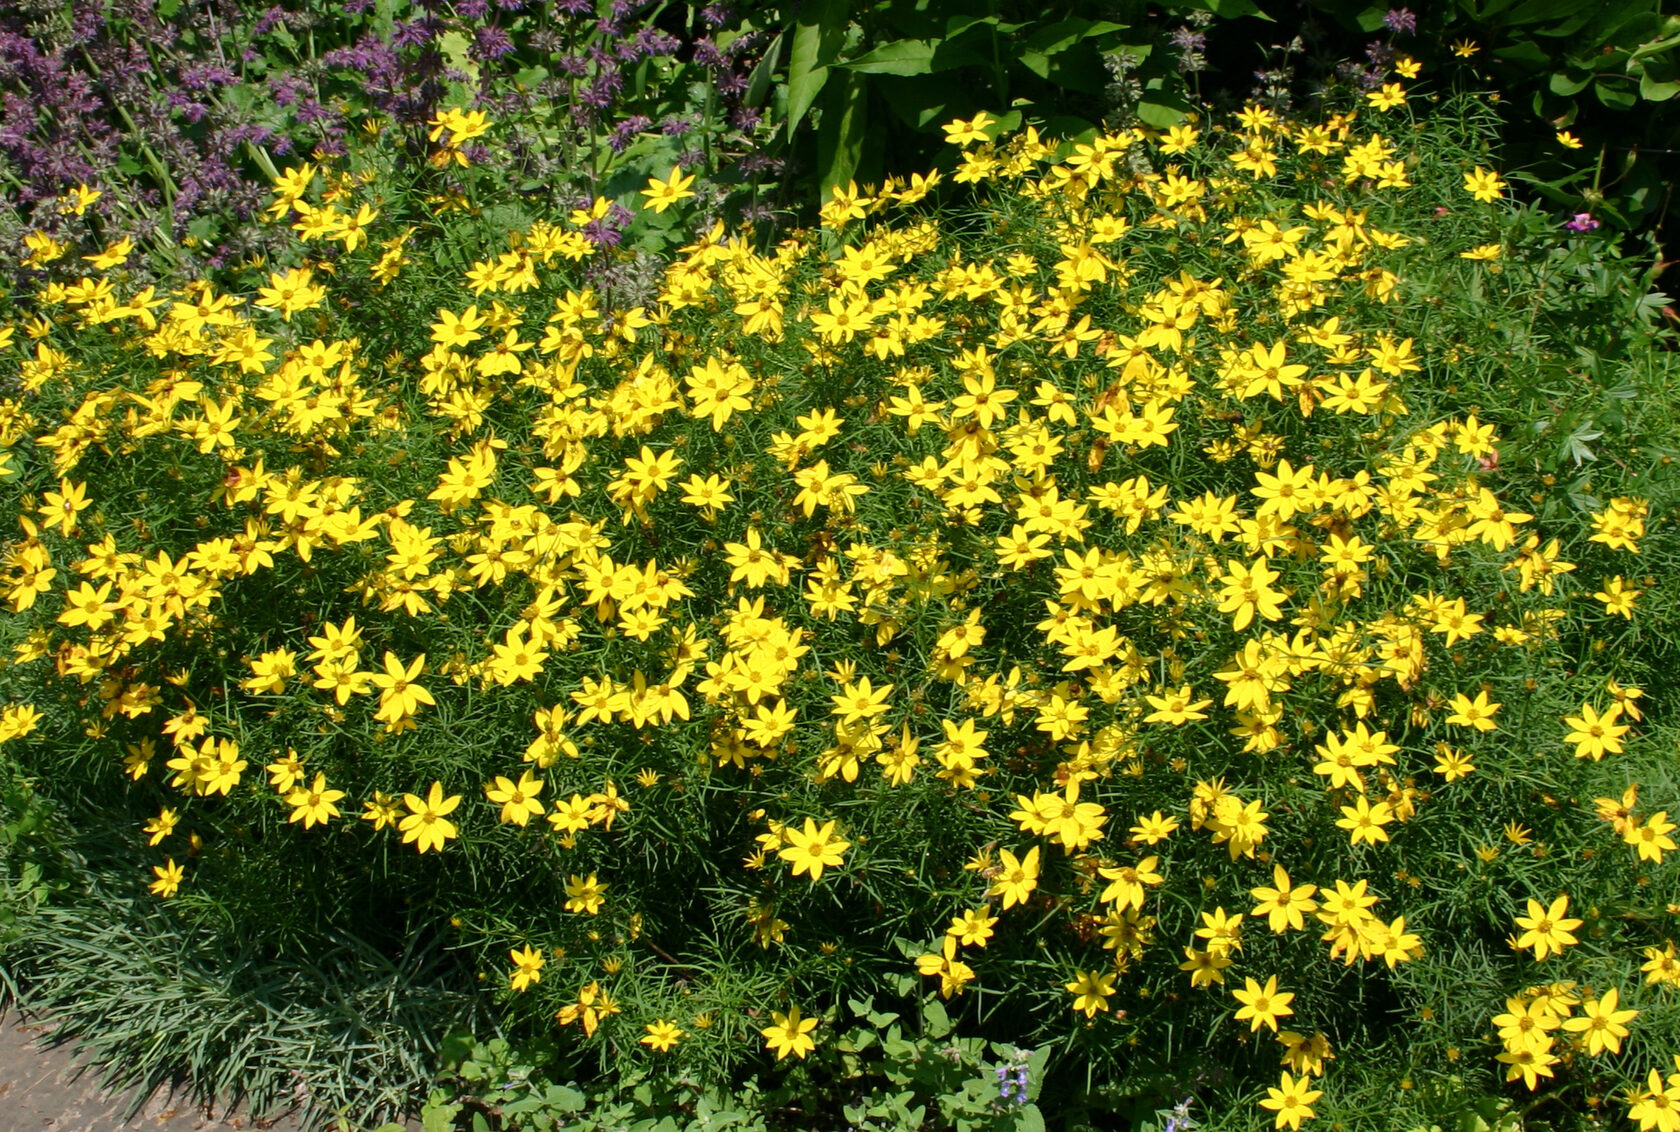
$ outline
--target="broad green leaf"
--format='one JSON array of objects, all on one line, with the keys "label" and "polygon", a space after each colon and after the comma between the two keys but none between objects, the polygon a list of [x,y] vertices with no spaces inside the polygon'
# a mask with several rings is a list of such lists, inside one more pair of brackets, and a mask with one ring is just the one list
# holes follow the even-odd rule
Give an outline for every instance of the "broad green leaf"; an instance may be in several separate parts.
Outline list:
[{"label": "broad green leaf", "polygon": [[761,58],[752,71],[743,101],[749,107],[762,106],[769,92],[780,57],[785,37],[784,33],[778,33],[764,52]]},{"label": "broad green leaf", "polygon": [[1041,1112],[1035,1104],[1029,1103],[1023,1107],[1014,1114],[1014,1132],[1045,1132],[1046,1125]]},{"label": "broad green leaf", "polygon": [[1096,136],[1098,129],[1096,125],[1088,120],[1077,116],[1067,115],[1053,116],[1044,122],[1040,130],[1041,135],[1046,139],[1060,139],[1066,142],[1076,144],[1089,144]]},{"label": "broad green leaf", "polygon": [[1640,84],[1640,96],[1648,101],[1655,102],[1666,101],[1680,92],[1680,82],[1654,80],[1651,74],[1647,72],[1641,75]]},{"label": "broad green leaf", "polygon": [[1384,26],[1387,13],[1386,7],[1367,7],[1359,12],[1355,18],[1360,30],[1368,33],[1377,31]]},{"label": "broad green leaf", "polygon": [[[476,83],[479,78],[479,67],[470,54],[470,41],[462,31],[450,31],[441,36],[437,41],[439,49],[448,65],[468,75],[471,82]],[[459,105],[466,106],[468,102],[460,102]]]},{"label": "broad green leaf", "polygon": [[1589,73],[1576,77],[1576,72],[1557,71],[1552,74],[1549,81],[1549,88],[1552,93],[1560,96],[1567,97],[1577,94],[1592,82],[1593,76]]},{"label": "broad green leaf", "polygon": [[1188,109],[1162,93],[1156,93],[1140,99],[1136,112],[1139,119],[1147,125],[1157,129],[1165,129],[1183,122]]},{"label": "broad green leaf", "polygon": [[846,185],[855,175],[862,159],[867,119],[867,91],[860,75],[841,71],[825,93],[825,104],[818,135],[818,165],[820,172],[821,199],[826,200],[834,187]]},{"label": "broad green leaf", "polygon": [[849,8],[849,0],[809,0],[801,7],[793,37],[788,72],[788,134],[790,138],[827,82],[829,64],[833,62],[844,40]]},{"label": "broad green leaf", "polygon": [[1276,22],[1274,18],[1266,13],[1250,0],[1179,0],[1181,2],[1171,5],[1172,9],[1209,11],[1224,19],[1231,19],[1254,16],[1270,22]]},{"label": "broad green leaf", "polygon": [[1065,50],[1084,40],[1126,29],[1125,25],[1104,21],[1073,18],[1060,21],[1042,28],[1027,38],[1021,46],[1025,49],[1049,56]]},{"label": "broad green leaf", "polygon": [[1594,93],[1602,104],[1612,109],[1623,110],[1632,109],[1638,102],[1638,97],[1633,92],[1614,85],[1601,77],[1594,85]]},{"label": "broad green leaf", "polygon": [[1546,52],[1531,41],[1523,41],[1494,50],[1492,54],[1496,59],[1530,71],[1541,71],[1550,64],[1551,58]]},{"label": "broad green leaf", "polygon": [[937,1040],[942,1038],[951,1032],[952,1025],[945,1007],[938,1000],[930,999],[923,1006],[924,1031],[927,1037]]},{"label": "broad green leaf", "polygon": [[585,1108],[588,1102],[587,1096],[577,1089],[567,1086],[551,1085],[545,1092],[544,1101],[551,1107],[562,1112],[573,1113],[581,1111]]},{"label": "broad green leaf", "polygon": [[934,44],[920,40],[897,40],[879,46],[861,56],[833,66],[861,73],[894,75],[906,77],[930,73],[933,68]]},{"label": "broad green leaf", "polygon": [[1637,47],[1630,56],[1630,61],[1641,60],[1650,56],[1668,51],[1680,45],[1680,34],[1674,35],[1644,43]]},{"label": "broad green leaf", "polygon": [[1048,56],[1036,51],[1024,49],[1017,54],[1016,59],[1022,66],[1037,75],[1048,80],[1050,69],[1050,62]]},{"label": "broad green leaf", "polygon": [[[1531,24],[1556,24],[1588,9],[1599,9],[1602,5],[1602,0],[1526,0],[1510,11],[1501,22],[1508,27]],[[1537,29],[1535,34],[1547,34]]]}]

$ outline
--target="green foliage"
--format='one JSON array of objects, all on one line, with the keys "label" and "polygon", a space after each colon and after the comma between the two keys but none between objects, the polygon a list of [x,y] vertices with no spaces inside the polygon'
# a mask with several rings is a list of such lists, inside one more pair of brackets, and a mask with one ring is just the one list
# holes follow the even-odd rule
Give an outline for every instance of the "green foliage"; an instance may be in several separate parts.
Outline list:
[{"label": "green foliage", "polygon": [[[933,0],[916,4],[815,0],[786,7],[778,39],[789,45],[780,141],[813,163],[821,197],[853,180],[875,182],[885,174],[921,169],[938,153],[944,123],[1002,107],[1001,129],[1012,130],[1031,117],[1056,137],[1089,138],[1117,109],[1115,60],[1124,55],[1126,77],[1138,85],[1125,108],[1146,124],[1164,126],[1178,122],[1189,108],[1183,84],[1165,52],[1168,17],[1146,15],[1142,3],[1069,2],[1046,7],[1011,3],[980,7],[960,0]],[[1212,4],[1168,4],[1167,12],[1212,11],[1229,18],[1261,14],[1248,0]],[[814,130],[803,129],[809,115],[817,119]]]},{"label": "green foliage", "polygon": [[251,946],[251,936],[225,920],[194,923],[169,914],[111,856],[127,849],[108,827],[90,836],[71,829],[60,811],[17,778],[15,764],[0,766],[10,778],[0,808],[0,984],[10,1001],[56,1020],[55,1040],[70,1042],[97,1067],[109,1089],[137,1087],[135,1108],[158,1087],[184,1083],[189,1094],[207,1102],[245,1101],[258,1116],[301,1107],[308,1128],[339,1116],[367,1122],[414,1111],[437,1062],[439,1028],[484,1024],[484,1008],[450,956],[425,935],[367,940],[345,925],[299,952],[277,955]]},{"label": "green foliage", "polygon": [[[945,183],[833,194],[815,231],[709,230],[657,275],[583,234],[590,220],[504,200],[491,167],[442,142],[447,169],[414,165],[392,133],[369,138],[344,161],[291,170],[274,203],[284,256],[154,294],[126,271],[59,264],[8,313],[0,439],[8,454],[3,758],[87,838],[89,909],[16,872],[38,899],[7,951],[25,993],[101,1013],[97,1049],[149,1080],[173,1066],[273,1101],[300,1065],[318,1105],[363,1110],[406,1098],[448,1027],[507,1039],[454,1047],[463,1086],[433,1100],[432,1123],[510,1120],[966,1128],[1155,1124],[1187,1102],[1230,1129],[1263,1127],[1280,1064],[1322,1092],[1316,1111],[1348,1128],[1455,1122],[1491,1098],[1561,1128],[1593,1098],[1642,1087],[1680,1037],[1662,814],[1679,813],[1671,680],[1680,632],[1676,366],[1651,275],[1601,234],[1562,235],[1535,210],[1512,207],[1486,168],[1493,117],[1466,97],[1426,121],[1352,101],[1326,122],[1287,123],[1259,109],[1163,134],[1120,129],[1056,150],[1024,131],[964,130]],[[1558,1022],[1541,1081],[1507,1070],[1492,1021],[1514,1000]],[[1615,990],[1637,1019],[1615,1049],[1566,1030]],[[1300,926],[1262,909],[1272,885],[1300,894]],[[1533,925],[1564,895],[1574,937]],[[158,946],[118,947],[136,922]]]},{"label": "green foliage", "polygon": [[832,1082],[818,1091],[804,1078],[762,1086],[756,1076],[731,1090],[650,1072],[644,1068],[624,1068],[609,1086],[556,1083],[551,1074],[556,1052],[550,1042],[515,1044],[500,1038],[481,1043],[465,1033],[450,1036],[443,1048],[443,1088],[433,1091],[420,1115],[426,1132],[546,1132],[560,1128],[589,1132],[706,1132],[729,1128],[747,1131],[809,1126],[813,1117],[839,1112],[855,1132],[933,1132],[1041,1132],[1046,1122],[1035,1103],[1050,1050],[1029,1051],[952,1034],[953,1024],[936,998],[923,1003],[920,1024],[907,1026],[897,1013],[876,1010],[872,999],[849,1001],[851,1025],[839,1031],[827,1056],[834,1061]]},{"label": "green foliage", "polygon": [[[1458,0],[1452,3],[1417,4],[1415,33],[1387,36],[1397,49],[1427,62],[1434,72],[1458,71],[1491,88],[1511,110],[1501,158],[1508,166],[1527,168],[1536,191],[1555,202],[1599,213],[1625,229],[1660,225],[1667,209],[1667,186],[1675,177],[1674,151],[1680,150],[1680,115],[1672,101],[1680,91],[1680,16],[1660,0],[1620,0],[1614,4],[1575,0]],[[1359,0],[1313,0],[1312,7],[1354,34],[1381,32],[1388,7]],[[1581,172],[1552,138],[1557,130],[1570,130],[1599,155],[1596,169]],[[1338,44],[1353,56],[1352,41]]]}]

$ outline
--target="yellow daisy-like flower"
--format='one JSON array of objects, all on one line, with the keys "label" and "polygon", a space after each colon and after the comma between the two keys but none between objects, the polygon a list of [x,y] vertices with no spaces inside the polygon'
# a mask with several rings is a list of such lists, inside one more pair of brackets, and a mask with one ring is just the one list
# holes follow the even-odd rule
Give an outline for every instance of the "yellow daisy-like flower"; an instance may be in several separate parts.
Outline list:
[{"label": "yellow daisy-like flower", "polygon": [[1527,916],[1515,917],[1515,924],[1525,931],[1516,939],[1514,944],[1517,949],[1533,949],[1536,961],[1542,960],[1551,954],[1560,954],[1564,947],[1579,943],[1572,931],[1584,922],[1577,918],[1566,918],[1570,898],[1565,894],[1557,898],[1548,908],[1533,899],[1527,901]]},{"label": "yellow daisy-like flower", "polygon": [[836,822],[831,819],[819,828],[812,819],[806,818],[802,832],[789,827],[783,829],[781,835],[788,846],[780,850],[778,856],[793,865],[793,876],[808,872],[813,883],[818,881],[825,867],[838,867],[843,861],[843,852],[851,844],[836,837],[834,833]]},{"label": "yellow daisy-like flower", "polygon": [[1490,203],[1500,199],[1502,190],[1508,186],[1498,178],[1498,174],[1478,167],[1471,172],[1464,175],[1464,187],[1477,201]]},{"label": "yellow daisy-like flower", "polygon": [[684,178],[681,168],[673,169],[667,180],[661,181],[656,178],[650,178],[647,187],[642,191],[642,195],[647,198],[647,207],[657,213],[661,213],[674,204],[682,200],[691,198],[695,195],[689,188],[697,178],[696,174]]},{"label": "yellow daisy-like flower", "polygon": [[686,1032],[669,1021],[661,1019],[645,1025],[646,1034],[638,1040],[658,1052],[668,1052]]},{"label": "yellow daisy-like flower", "polygon": [[815,1048],[815,1040],[809,1035],[819,1023],[816,1018],[802,1018],[798,1006],[793,1004],[786,1014],[772,1010],[773,1025],[762,1029],[761,1034],[766,1038],[767,1048],[774,1052],[778,1061],[792,1054],[802,1059]]},{"label": "yellow daisy-like flower", "polygon": [[510,950],[509,955],[516,967],[509,975],[510,984],[513,991],[522,993],[530,985],[541,981],[541,972],[547,962],[541,951],[527,945],[521,948]]},{"label": "yellow daisy-like flower", "polygon": [[440,782],[434,780],[426,800],[412,794],[404,794],[404,802],[411,812],[400,821],[399,828],[403,834],[403,843],[416,843],[417,851],[424,854],[428,849],[441,851],[447,841],[458,836],[458,829],[446,816],[453,812],[462,801],[459,795],[445,796]]}]

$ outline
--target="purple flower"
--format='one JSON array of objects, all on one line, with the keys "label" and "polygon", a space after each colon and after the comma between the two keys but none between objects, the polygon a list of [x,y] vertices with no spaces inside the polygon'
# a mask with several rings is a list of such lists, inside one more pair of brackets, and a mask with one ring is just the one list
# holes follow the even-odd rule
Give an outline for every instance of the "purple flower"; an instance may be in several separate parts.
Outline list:
[{"label": "purple flower", "polygon": [[473,20],[482,18],[487,12],[489,6],[487,0],[459,0],[455,5],[455,11],[461,18]]},{"label": "purple flower", "polygon": [[1567,230],[1578,233],[1592,231],[1602,226],[1590,213],[1582,212],[1574,215],[1564,226]]},{"label": "purple flower", "polygon": [[1384,25],[1392,32],[1409,35],[1415,34],[1417,25],[1417,16],[1405,7],[1395,9],[1390,9],[1384,16]]},{"label": "purple flower", "polygon": [[688,133],[693,127],[693,122],[683,116],[672,114],[664,118],[660,124],[660,130],[665,136],[680,137]]},{"label": "purple flower", "polygon": [[643,55],[651,56],[674,56],[682,45],[680,40],[669,33],[655,27],[645,27],[638,32],[637,41]]},{"label": "purple flower", "polygon": [[705,6],[702,10],[701,14],[703,22],[708,26],[714,28],[721,27],[729,22],[734,14],[727,4],[713,3]]},{"label": "purple flower", "polygon": [[393,24],[391,39],[392,46],[398,48],[425,46],[430,42],[433,30],[431,22],[427,16],[411,21],[399,21]]},{"label": "purple flower", "polygon": [[725,65],[723,57],[710,37],[704,37],[694,43],[693,50],[693,61],[698,65],[709,68],[715,68]]},{"label": "purple flower", "polygon": [[504,29],[493,26],[485,26],[478,29],[475,35],[475,42],[478,55],[485,60],[495,60],[512,53],[515,49],[511,37]]},{"label": "purple flower", "polygon": [[554,0],[554,7],[556,11],[565,14],[576,16],[586,15],[593,11],[594,6],[591,0]]},{"label": "purple flower", "polygon": [[750,132],[758,128],[763,122],[762,114],[759,109],[741,106],[731,112],[731,124],[737,129],[744,132]]},{"label": "purple flower", "polygon": [[277,26],[283,26],[286,21],[286,13],[280,6],[274,6],[266,10],[252,27],[251,34],[255,36],[265,34]]},{"label": "purple flower", "polygon": [[651,125],[651,119],[643,115],[635,115],[618,124],[614,129],[608,139],[608,144],[614,153],[621,153],[627,149],[637,135],[649,129]]}]

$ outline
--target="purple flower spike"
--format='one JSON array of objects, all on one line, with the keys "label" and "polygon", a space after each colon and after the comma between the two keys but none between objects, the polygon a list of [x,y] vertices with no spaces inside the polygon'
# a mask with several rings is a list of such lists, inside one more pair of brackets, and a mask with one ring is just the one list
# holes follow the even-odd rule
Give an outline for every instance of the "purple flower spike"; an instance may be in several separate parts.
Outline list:
[{"label": "purple flower spike", "polygon": [[1384,25],[1392,32],[1409,35],[1415,34],[1417,25],[1417,16],[1405,7],[1395,9],[1390,9],[1384,16]]}]

